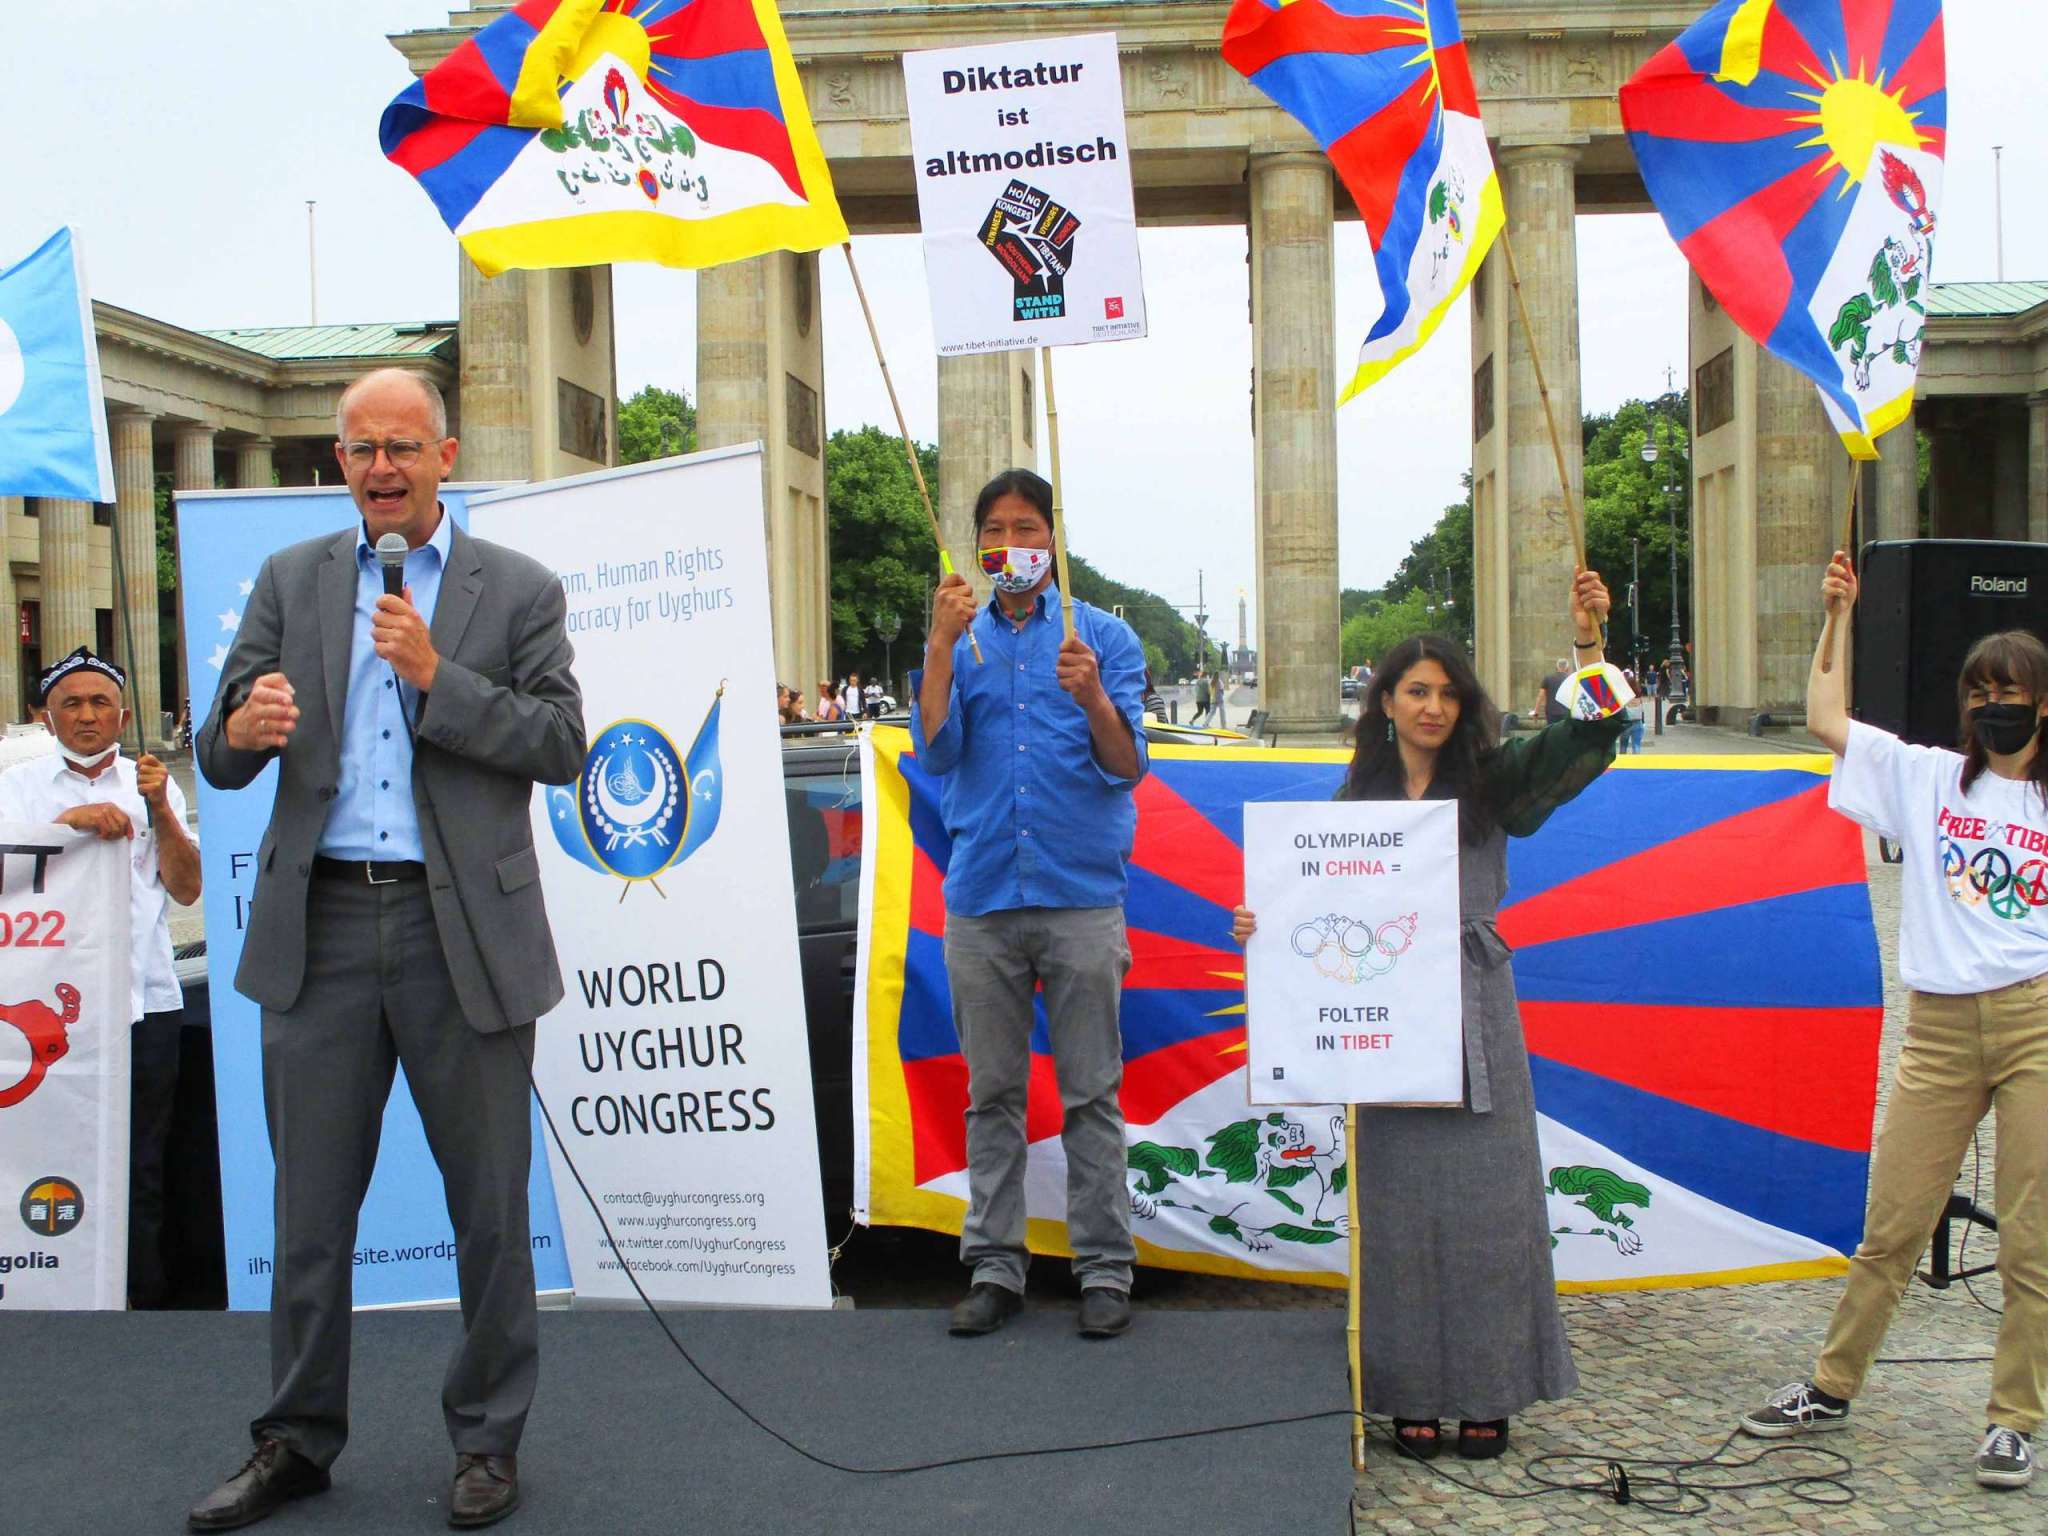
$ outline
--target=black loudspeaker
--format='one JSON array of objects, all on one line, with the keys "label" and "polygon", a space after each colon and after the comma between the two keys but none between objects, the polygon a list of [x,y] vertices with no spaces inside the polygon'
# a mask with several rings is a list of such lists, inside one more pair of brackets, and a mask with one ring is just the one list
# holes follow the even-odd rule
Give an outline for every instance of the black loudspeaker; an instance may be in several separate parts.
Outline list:
[{"label": "black loudspeaker", "polygon": [[2048,644],[2048,544],[1966,540],[1877,541],[1864,546],[1860,573],[1862,588],[1853,628],[1853,695],[1856,718],[1918,743],[1955,748],[1960,735],[1955,686],[1967,651],[1982,636],[2004,630],[2027,629]]}]

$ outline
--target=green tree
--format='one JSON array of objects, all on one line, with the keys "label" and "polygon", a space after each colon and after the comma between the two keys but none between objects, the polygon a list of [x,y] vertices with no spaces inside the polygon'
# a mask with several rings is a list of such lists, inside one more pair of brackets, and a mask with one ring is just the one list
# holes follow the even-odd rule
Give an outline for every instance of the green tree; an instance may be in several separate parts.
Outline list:
[{"label": "green tree", "polygon": [[[1087,560],[1069,550],[1069,565],[1075,597],[1111,612],[1119,610],[1146,647],[1147,660],[1157,683],[1168,683],[1193,674],[1204,649],[1196,626],[1165,598],[1153,592],[1119,582],[1097,571]],[[1220,661],[1218,645],[1211,639],[1206,649],[1206,660],[1213,671]]]},{"label": "green tree", "polygon": [[[940,578],[938,554],[901,439],[871,424],[856,431],[834,431],[826,446],[826,483],[831,569],[831,607],[834,666],[879,673],[886,658],[901,672],[923,651],[931,590]],[[920,444],[916,447],[926,482],[936,499],[938,467],[937,447]],[[894,642],[885,642],[879,634],[891,614],[901,626]],[[817,679],[783,679],[811,691]]]},{"label": "green tree", "polygon": [[1340,664],[1347,669],[1372,660],[1376,662],[1401,641],[1419,633],[1442,632],[1441,613],[1432,613],[1423,590],[1415,589],[1392,599],[1376,595],[1343,624],[1340,634]]},{"label": "green tree", "polygon": [[697,443],[696,408],[686,394],[649,385],[618,406],[619,463],[632,464],[694,451]]},{"label": "green tree", "polygon": [[[1609,626],[1610,655],[1620,659],[1642,654],[1655,663],[1668,652],[1672,610],[1671,557],[1675,537],[1678,560],[1679,625],[1684,638],[1691,639],[1691,555],[1687,498],[1690,481],[1689,400],[1682,390],[1653,401],[1628,401],[1611,414],[1586,417],[1583,432],[1587,555],[1590,566],[1601,573],[1615,599]],[[1653,433],[1660,452],[1656,464],[1645,463],[1641,450]],[[1640,573],[1636,605],[1628,601],[1632,571]]]}]

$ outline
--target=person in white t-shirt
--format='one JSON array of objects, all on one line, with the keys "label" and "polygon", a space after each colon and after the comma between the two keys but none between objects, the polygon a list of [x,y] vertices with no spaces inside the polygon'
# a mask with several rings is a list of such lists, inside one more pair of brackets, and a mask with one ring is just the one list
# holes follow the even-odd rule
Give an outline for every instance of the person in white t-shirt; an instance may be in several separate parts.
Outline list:
[{"label": "person in white t-shirt", "polygon": [[131,1021],[130,1187],[128,1295],[136,1308],[161,1307],[168,1299],[162,1246],[165,1164],[178,1072],[183,1007],[167,920],[168,902],[190,905],[202,893],[197,841],[185,829],[185,798],[161,761],[146,753],[131,763],[119,749],[129,716],[122,704],[125,673],[83,645],[42,672],[36,695],[45,720],[60,750],[0,772],[0,821],[63,825],[128,844],[130,865]]},{"label": "person in white t-shirt", "polygon": [[[1910,993],[1908,1028],[1881,1134],[1873,1150],[1865,1232],[1812,1377],[1782,1389],[1740,1421],[1744,1432],[1768,1438],[1842,1426],[1956,1180],[1962,1157],[1987,1109],[1996,1111],[1998,1260],[2005,1301],[1976,1476],[1986,1487],[2023,1487],[2033,1475],[2031,1436],[2043,1422],[2048,1386],[2048,744],[2048,646],[2023,630],[1983,637],[1969,651],[1958,678],[1961,750],[1914,745],[1847,716],[1840,645],[1825,634],[1809,679],[1807,728],[1837,755],[1829,805],[1900,846],[1903,854],[1899,973]],[[1859,586],[1846,554],[1836,553],[1822,584],[1826,611],[1845,622]]]}]

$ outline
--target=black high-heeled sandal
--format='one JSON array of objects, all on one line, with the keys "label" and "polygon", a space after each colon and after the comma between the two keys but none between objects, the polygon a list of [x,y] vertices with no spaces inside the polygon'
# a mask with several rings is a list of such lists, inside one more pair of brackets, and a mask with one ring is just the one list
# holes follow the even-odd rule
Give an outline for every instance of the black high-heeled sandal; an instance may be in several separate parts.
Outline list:
[{"label": "black high-heeled sandal", "polygon": [[1493,1459],[1503,1455],[1509,1439],[1509,1420],[1503,1419],[1488,1421],[1460,1421],[1458,1452],[1461,1458],[1470,1460]]},{"label": "black high-heeled sandal", "polygon": [[1395,1418],[1393,1422],[1396,1447],[1401,1453],[1420,1460],[1433,1460],[1438,1456],[1442,1447],[1441,1422],[1435,1419],[1421,1420]]}]

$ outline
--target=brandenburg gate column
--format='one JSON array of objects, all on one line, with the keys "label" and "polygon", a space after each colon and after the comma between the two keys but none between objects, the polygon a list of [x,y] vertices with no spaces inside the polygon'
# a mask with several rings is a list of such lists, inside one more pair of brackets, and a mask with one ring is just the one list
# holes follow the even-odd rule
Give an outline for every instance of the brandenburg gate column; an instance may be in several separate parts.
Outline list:
[{"label": "brandenburg gate column", "polygon": [[121,584],[115,586],[116,645],[124,648],[122,663],[129,667],[130,691],[144,748],[154,749],[161,731],[162,694],[160,674],[153,415],[139,411],[121,411],[112,417],[112,451],[116,485],[115,518],[121,541],[120,564],[127,602],[123,606]]},{"label": "brandenburg gate column", "polygon": [[[1474,299],[1475,432],[1474,485],[1476,642],[1483,681],[1502,710],[1525,711],[1556,660],[1570,654],[1569,591],[1573,565],[1573,537],[1528,337],[1521,324],[1504,246],[1497,242],[1483,269],[1484,302]],[[1504,142],[1499,159],[1507,225],[1570,482],[1569,505],[1583,510],[1580,369],[1575,223],[1578,144],[1553,142],[1522,144]]]},{"label": "brandenburg gate column", "polygon": [[1338,693],[1340,619],[1336,455],[1333,230],[1335,180],[1323,155],[1296,151],[1255,152],[1250,161],[1250,237],[1254,370],[1254,412],[1260,687],[1269,731],[1286,735],[1335,736],[1343,729]]},{"label": "brandenburg gate column", "polygon": [[980,489],[999,472],[1013,467],[1038,468],[1035,432],[1038,356],[1034,349],[938,358],[939,470],[936,507],[947,550],[956,568],[985,599],[990,586],[980,571],[971,514]]},{"label": "brandenburg gate column", "polygon": [[1876,477],[1876,504],[1869,515],[1859,514],[1859,543],[1867,539],[1903,540],[1918,537],[1918,458],[1916,414],[1909,412],[1904,421],[1876,440],[1880,456]]},{"label": "brandenburg gate column", "polygon": [[822,323],[817,256],[779,252],[699,271],[697,306],[698,445],[705,449],[760,441],[764,448],[764,494],[776,676],[810,696],[831,667],[829,551],[825,504]]},{"label": "brandenburg gate column", "polygon": [[2048,543],[2048,392],[2029,396],[2027,507],[2026,539],[2033,542]]},{"label": "brandenburg gate column", "polygon": [[1760,348],[1756,350],[1756,451],[1755,518],[1756,651],[1758,702],[1763,710],[1802,719],[1812,656],[1823,621],[1818,591],[1829,553],[1840,540],[1853,465],[1811,379]]},{"label": "brandenburg gate column", "polygon": [[41,653],[45,667],[82,645],[96,646],[96,622],[91,583],[90,533],[93,503],[77,499],[44,497],[36,500],[39,537]]}]

